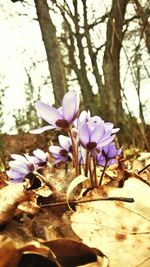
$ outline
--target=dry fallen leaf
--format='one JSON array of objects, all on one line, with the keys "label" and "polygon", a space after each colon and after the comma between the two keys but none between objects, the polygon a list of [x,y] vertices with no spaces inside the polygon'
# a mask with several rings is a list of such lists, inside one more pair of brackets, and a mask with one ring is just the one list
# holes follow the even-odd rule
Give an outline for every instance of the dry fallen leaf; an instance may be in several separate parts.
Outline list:
[{"label": "dry fallen leaf", "polygon": [[16,267],[21,255],[18,252],[15,246],[12,241],[13,240],[8,239],[6,240],[0,240],[0,267]]},{"label": "dry fallen leaf", "polygon": [[108,266],[108,261],[104,254],[99,250],[94,248],[89,247],[81,242],[69,239],[58,239],[48,242],[44,242],[44,245],[48,246],[52,252],[53,252],[59,264],[64,267],[69,267],[82,266],[86,264],[92,263],[92,264],[88,266],[97,266],[101,267],[103,263],[103,259],[107,261],[107,265],[105,266]]},{"label": "dry fallen leaf", "polygon": [[49,254],[49,248],[39,243],[40,242],[33,241],[17,248],[13,241],[14,240],[8,239],[10,238],[5,239],[1,238],[0,243],[0,267],[16,267],[21,257],[22,253],[27,253],[31,252],[34,253],[39,253],[45,255]]},{"label": "dry fallen leaf", "polygon": [[1,202],[0,209],[0,225],[1,225],[9,221],[13,216],[19,204],[23,203],[22,202],[30,200],[32,197],[33,199],[33,192],[27,191],[26,192],[24,183],[20,183],[22,184],[11,184],[5,187],[0,190],[0,204]]},{"label": "dry fallen leaf", "polygon": [[85,204],[81,204],[77,206],[77,210],[71,217],[73,231],[80,237],[81,237],[84,243],[91,247],[95,247],[104,253],[110,261],[110,267],[150,267],[150,187],[142,182],[134,178],[125,181],[124,188],[108,188],[108,196],[125,197],[134,197],[134,203],[129,203],[114,201],[93,202]]}]

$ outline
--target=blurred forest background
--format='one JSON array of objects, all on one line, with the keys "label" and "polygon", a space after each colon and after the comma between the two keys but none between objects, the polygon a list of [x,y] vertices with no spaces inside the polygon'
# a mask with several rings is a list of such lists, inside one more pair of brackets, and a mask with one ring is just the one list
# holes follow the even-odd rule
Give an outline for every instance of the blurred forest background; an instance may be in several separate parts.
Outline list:
[{"label": "blurred forest background", "polygon": [[[4,45],[5,51],[10,50],[11,55],[16,50],[11,64],[11,56],[5,58],[5,67],[1,63],[0,72],[0,114],[1,118],[0,125],[1,133],[15,131],[19,133],[41,126],[43,122],[37,117],[34,107],[35,101],[40,100],[53,104],[58,107],[61,105],[61,100],[64,94],[68,90],[73,89],[81,92],[81,109],[91,110],[92,114],[99,115],[106,121],[110,121],[114,123],[116,127],[120,127],[120,132],[118,136],[120,144],[134,145],[140,148],[149,150],[150,146],[150,90],[148,86],[150,79],[150,0],[29,0],[2,0],[0,4],[1,31],[3,27],[3,31],[2,40],[6,34],[4,27],[7,21],[10,34],[13,35],[15,29],[17,33],[14,37],[15,41],[13,45],[8,37],[8,47]],[[10,81],[10,73],[6,72],[12,63],[14,65],[10,71],[12,79],[16,79],[14,86]],[[12,102],[17,102],[16,107],[11,106]],[[20,105],[22,96],[25,103]],[[13,92],[13,85],[15,88]]]}]

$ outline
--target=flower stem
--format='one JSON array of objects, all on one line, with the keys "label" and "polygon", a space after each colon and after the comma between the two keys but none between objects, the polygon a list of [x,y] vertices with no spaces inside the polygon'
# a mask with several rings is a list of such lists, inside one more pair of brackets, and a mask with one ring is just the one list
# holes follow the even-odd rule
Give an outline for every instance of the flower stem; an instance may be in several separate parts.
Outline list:
[{"label": "flower stem", "polygon": [[89,167],[89,171],[90,177],[91,189],[94,185],[93,176],[93,171],[91,167],[91,162],[90,160]]},{"label": "flower stem", "polygon": [[73,160],[76,173],[76,177],[77,176],[79,175],[79,171],[78,158],[78,153],[77,144],[76,144],[70,128],[67,130],[67,131],[72,143],[73,155]]},{"label": "flower stem", "polygon": [[38,176],[41,181],[47,185],[54,194],[58,195],[59,194],[55,187],[42,175],[40,173],[36,171],[34,171],[34,174]]},{"label": "flower stem", "polygon": [[101,187],[102,183],[103,177],[106,170],[107,165],[108,161],[106,159],[106,162],[102,172],[99,184]]},{"label": "flower stem", "polygon": [[94,181],[94,185],[97,186],[97,179],[96,166],[96,161],[94,157],[93,158],[93,167]]},{"label": "flower stem", "polygon": [[86,155],[85,166],[84,174],[87,178],[88,177],[89,165],[89,151],[86,151]]}]

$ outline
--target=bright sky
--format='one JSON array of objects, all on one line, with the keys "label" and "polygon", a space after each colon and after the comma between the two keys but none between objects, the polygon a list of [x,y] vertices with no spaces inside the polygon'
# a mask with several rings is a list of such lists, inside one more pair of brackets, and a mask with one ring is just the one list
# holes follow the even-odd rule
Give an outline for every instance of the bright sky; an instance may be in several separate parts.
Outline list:
[{"label": "bright sky", "polygon": [[[0,76],[1,82],[0,89],[8,87],[5,90],[5,97],[3,101],[4,105],[6,122],[3,130],[7,132],[14,123],[14,118],[11,116],[14,109],[16,110],[25,106],[24,84],[26,80],[26,74],[24,68],[31,66],[32,61],[45,61],[46,57],[44,47],[41,39],[41,35],[38,23],[38,21],[31,19],[36,16],[34,8],[30,8],[28,12],[28,16],[18,16],[18,13],[25,13],[26,11],[20,2],[16,3],[13,3],[9,0],[1,0],[0,7],[0,34],[1,38],[0,45]],[[125,92],[128,99],[128,105],[135,115],[138,116],[137,96],[134,87],[130,78],[125,81]],[[34,85],[36,89],[35,91],[38,91],[43,80],[43,75],[45,78],[48,74],[47,63],[45,62],[42,64],[36,64],[36,70],[32,70],[34,74],[32,74]],[[142,92],[141,97],[144,104],[148,100],[150,106],[150,98],[149,81],[145,79],[142,85]],[[46,86],[40,89],[42,98],[43,101],[53,103],[52,88]],[[57,28],[60,30],[61,20],[56,18],[57,23],[59,24]],[[126,62],[122,67],[122,70],[125,74],[126,68]],[[147,110],[146,114],[147,120],[150,121],[149,113]],[[3,81],[1,76],[6,78]]]}]

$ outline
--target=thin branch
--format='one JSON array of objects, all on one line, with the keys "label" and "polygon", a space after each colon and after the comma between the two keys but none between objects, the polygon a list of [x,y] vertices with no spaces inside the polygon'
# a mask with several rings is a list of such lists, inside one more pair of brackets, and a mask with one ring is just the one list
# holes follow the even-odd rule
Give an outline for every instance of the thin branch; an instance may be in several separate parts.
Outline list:
[{"label": "thin branch", "polygon": [[[103,198],[89,199],[82,200],[79,200],[69,201],[69,205],[72,204],[72,205],[75,204],[85,203],[89,202],[104,201],[118,201],[132,203],[134,202],[134,199],[133,198],[119,197],[107,197]],[[40,205],[41,208],[48,207],[54,207],[59,206],[68,205],[68,202],[64,201],[60,202],[52,203],[48,204],[44,204]]]}]

